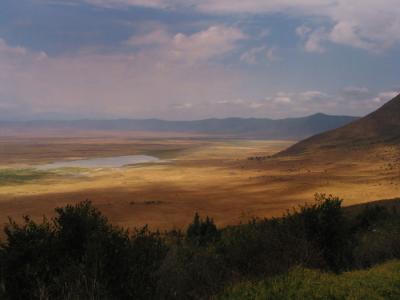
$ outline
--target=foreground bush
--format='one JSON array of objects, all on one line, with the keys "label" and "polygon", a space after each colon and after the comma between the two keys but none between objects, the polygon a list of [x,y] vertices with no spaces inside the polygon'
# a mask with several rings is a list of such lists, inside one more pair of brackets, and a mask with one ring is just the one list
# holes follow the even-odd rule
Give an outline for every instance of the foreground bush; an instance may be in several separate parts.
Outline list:
[{"label": "foreground bush", "polygon": [[298,267],[286,275],[280,276],[263,281],[252,283],[253,282],[242,283],[227,289],[225,292],[214,298],[217,300],[254,300],[258,299],[269,300],[280,300],[305,299],[309,300],[326,299],[335,300],[350,299],[355,300],[400,299],[400,261],[395,261],[364,271],[357,271],[345,273],[337,275],[305,269]]},{"label": "foreground bush", "polygon": [[130,237],[126,231],[111,226],[103,216],[86,201],[77,205],[57,209],[57,215],[52,222],[45,220],[39,225],[27,218],[22,226],[12,221],[5,229],[7,239],[1,250],[1,268],[3,276],[3,290],[9,299],[149,299],[154,298],[157,280],[155,274],[166,254],[166,247],[158,234],[150,233],[146,228],[136,231]]},{"label": "foreground bush", "polygon": [[333,196],[317,195],[314,203],[297,208],[278,219],[256,219],[244,224],[218,229],[211,218],[201,218],[197,213],[185,233],[173,231],[163,233],[151,232],[146,227],[129,232],[111,225],[103,215],[88,202],[57,209],[55,218],[37,223],[26,217],[21,224],[11,221],[5,228],[6,239],[0,246],[0,299],[172,299],[206,299],[221,292],[224,288],[235,282],[248,281],[257,281],[267,278],[276,278],[271,288],[269,279],[256,285],[243,284],[247,289],[232,290],[233,296],[254,292],[262,298],[276,290],[277,299],[290,299],[289,291],[281,291],[286,283],[294,294],[296,289],[310,299],[308,282],[314,282],[312,288],[325,293],[326,285],[332,284],[341,288],[343,292],[353,294],[340,279],[351,275],[325,275],[311,269],[338,274],[358,268],[365,268],[393,259],[400,259],[400,220],[397,210],[374,206],[365,208],[353,216],[347,215],[341,205],[341,200]]},{"label": "foreground bush", "polygon": [[359,233],[358,242],[354,250],[355,262],[355,266],[358,268],[367,268],[385,261],[395,259],[400,259],[400,218],[397,214],[379,219],[366,230]]}]

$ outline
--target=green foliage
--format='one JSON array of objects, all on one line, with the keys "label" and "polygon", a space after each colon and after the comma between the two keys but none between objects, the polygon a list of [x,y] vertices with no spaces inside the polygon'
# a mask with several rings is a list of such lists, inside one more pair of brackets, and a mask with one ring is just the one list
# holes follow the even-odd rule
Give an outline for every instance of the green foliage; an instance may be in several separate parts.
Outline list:
[{"label": "green foliage", "polygon": [[[202,219],[197,213],[184,234],[179,231],[171,231],[164,234],[149,231],[147,227],[131,232],[112,226],[104,216],[87,201],[57,209],[55,218],[37,223],[25,216],[22,225],[10,220],[5,229],[6,240],[0,246],[0,299],[197,299],[206,299],[235,282],[246,282],[228,289],[219,299],[349,299],[361,299],[364,295],[372,297],[367,299],[382,299],[390,289],[383,285],[379,293],[374,294],[367,289],[382,286],[370,284],[364,287],[363,280],[380,282],[395,271],[390,267],[390,273],[368,272],[346,273],[335,275],[345,271],[369,267],[393,259],[400,259],[400,218],[395,210],[369,206],[355,216],[344,215],[340,199],[331,196],[317,195],[313,204],[303,206],[275,219],[254,219],[248,223],[218,229],[210,217]],[[400,287],[391,281],[394,296]],[[319,273],[325,271],[332,273]]]},{"label": "green foliage", "polygon": [[52,251],[56,248],[55,239],[55,234],[47,220],[43,220],[42,224],[37,224],[25,216],[24,222],[21,226],[12,221],[5,229],[5,233],[7,237],[7,244],[2,246],[2,259],[1,263],[5,290],[7,295],[12,299],[20,299],[39,298],[46,295],[45,287],[52,279],[52,275],[49,271],[51,264],[57,260],[57,254]]},{"label": "green foliage", "polygon": [[400,219],[397,214],[391,215],[386,211],[383,218],[378,219],[368,227],[368,229],[358,234],[358,243],[354,250],[355,256],[355,263],[356,267],[363,268],[369,267],[382,262],[393,259],[400,259]]},{"label": "green foliage", "polygon": [[350,230],[350,225],[345,217],[341,208],[342,200],[336,197],[330,196],[323,194],[316,194],[315,199],[315,203],[311,205],[306,205],[297,210],[292,213],[288,213],[282,220],[290,226],[290,232],[297,232],[303,235],[306,240],[320,250],[324,260],[329,270],[337,272],[347,268],[352,259],[351,254],[353,243]]},{"label": "green foliage", "polygon": [[220,234],[215,224],[214,223],[213,219],[211,219],[207,216],[205,220],[201,219],[197,212],[194,217],[193,223],[189,225],[186,233],[186,237],[189,242],[195,245],[204,246],[210,243],[214,242],[218,240]]},{"label": "green foliage", "polygon": [[202,299],[209,295],[216,293],[226,281],[228,273],[222,257],[216,251],[215,246],[219,241],[221,233],[217,228],[212,219],[207,216],[204,220],[196,213],[192,222],[188,227],[186,231],[186,235],[182,236],[179,232],[171,231],[166,238],[173,242],[167,255],[158,273],[160,277],[158,285],[158,299]]},{"label": "green foliage", "polygon": [[294,268],[290,273],[259,282],[245,282],[229,288],[223,293],[214,298],[220,300],[244,300],[248,299],[255,300],[259,299],[268,300],[310,299],[311,300],[324,299],[339,300],[350,299],[357,300],[400,299],[400,261],[394,261],[369,270],[349,272],[338,275],[300,268],[301,267]]},{"label": "green foliage", "polygon": [[294,265],[308,263],[311,258],[315,261],[320,262],[321,257],[317,249],[300,235],[297,234],[297,231],[291,232],[289,226],[281,220],[264,220],[260,221],[254,220],[248,224],[230,227],[224,230],[222,234],[221,241],[217,246],[219,252],[233,273],[240,274],[244,276],[262,276],[280,273],[286,271]]},{"label": "green foliage", "polygon": [[154,299],[157,279],[154,275],[166,254],[166,248],[159,234],[150,232],[145,228],[135,231],[131,237],[127,232],[110,225],[107,220],[88,201],[73,206],[57,209],[57,215],[52,222],[45,220],[40,224],[33,223],[29,218],[25,218],[25,223],[21,226],[12,221],[5,229],[7,241],[1,248],[1,262],[5,294],[12,299]]},{"label": "green foliage", "polygon": [[370,205],[366,205],[366,206],[363,210],[356,218],[356,225],[359,230],[371,230],[375,225],[383,220],[388,220],[386,219],[390,217],[390,215],[386,208],[382,206],[376,205],[372,206]]},{"label": "green foliage", "polygon": [[159,272],[160,278],[158,289],[158,299],[204,299],[208,296],[214,294],[220,290],[222,285],[227,281],[228,270],[221,257],[211,248],[199,247],[199,248],[188,245],[182,246],[174,246],[169,252]]}]

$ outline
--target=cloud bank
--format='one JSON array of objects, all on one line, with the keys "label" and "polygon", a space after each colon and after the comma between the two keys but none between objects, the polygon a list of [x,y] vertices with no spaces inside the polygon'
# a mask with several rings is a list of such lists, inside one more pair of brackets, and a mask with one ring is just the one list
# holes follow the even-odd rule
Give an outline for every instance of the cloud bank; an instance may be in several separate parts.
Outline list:
[{"label": "cloud bank", "polygon": [[325,41],[368,50],[378,52],[391,47],[400,42],[400,6],[397,0],[310,0],[246,0],[160,0],[84,0],[89,4],[112,8],[118,8],[130,6],[140,6],[153,8],[174,10],[185,9],[193,9],[208,14],[251,14],[255,15],[281,13],[296,16],[306,16],[325,19],[330,25],[323,36],[321,28],[315,28],[306,43],[306,50],[313,52],[324,52],[320,42]]},{"label": "cloud bank", "polygon": [[[81,34],[89,40],[86,48],[73,38],[68,43],[77,43],[74,51],[49,52],[31,49],[41,49],[38,42],[34,47],[20,46],[12,39],[0,39],[0,119],[15,118],[27,119],[44,118],[111,118],[126,117],[139,118],[194,119],[212,117],[246,116],[281,118],[322,112],[361,115],[377,108],[397,92],[392,83],[397,74],[386,75],[386,70],[380,70],[381,82],[374,86],[366,79],[370,68],[372,76],[378,63],[388,63],[385,57],[400,41],[400,9],[394,0],[373,1],[369,0],[262,0],[201,0],[52,0],[50,7],[61,9],[57,4],[75,4],[61,8],[82,13],[81,24],[64,24],[65,18],[56,31],[44,37],[50,39],[58,34],[67,37]],[[89,14],[92,20],[110,15],[117,32],[107,29],[111,23],[95,23],[104,27],[86,30],[85,21]],[[117,33],[118,38],[109,39],[107,43],[97,44],[96,35],[103,34],[112,36]],[[144,20],[134,21],[136,7]],[[18,34],[17,26],[13,23],[7,30]],[[364,62],[376,62],[375,66],[365,66]],[[381,84],[387,78],[392,79],[391,84]],[[46,0],[37,0],[33,3],[50,3]],[[58,38],[51,42],[65,44]],[[267,20],[280,19],[276,24]],[[178,23],[171,16],[181,18]],[[363,60],[351,61],[363,56]],[[25,20],[15,20],[20,24]],[[388,66],[396,64],[392,60]]]}]

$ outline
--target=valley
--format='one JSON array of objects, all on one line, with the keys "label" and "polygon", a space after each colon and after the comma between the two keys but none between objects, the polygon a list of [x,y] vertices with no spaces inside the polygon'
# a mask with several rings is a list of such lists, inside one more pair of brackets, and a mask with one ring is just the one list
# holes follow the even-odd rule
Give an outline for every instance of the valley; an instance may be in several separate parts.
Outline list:
[{"label": "valley", "polygon": [[[52,137],[2,137],[0,141],[0,223],[6,223],[9,216],[19,221],[23,215],[29,215],[36,220],[41,220],[43,216],[52,217],[54,208],[88,199],[108,217],[112,223],[132,229],[147,224],[153,229],[183,228],[191,221],[195,212],[213,217],[220,226],[244,222],[253,217],[263,217],[280,216],[288,209],[312,200],[316,192],[336,195],[344,199],[344,206],[400,196],[400,170],[398,149],[384,144],[368,152],[355,150],[344,155],[334,151],[322,154],[317,151],[312,155],[282,156],[273,156],[292,145],[294,141],[277,141],[176,137],[149,137],[135,138],[130,135],[109,132],[107,136],[87,135]],[[40,165],[63,161],[122,156],[129,155],[148,155],[161,160],[116,168],[86,168],[71,166],[45,170],[35,169]]]}]

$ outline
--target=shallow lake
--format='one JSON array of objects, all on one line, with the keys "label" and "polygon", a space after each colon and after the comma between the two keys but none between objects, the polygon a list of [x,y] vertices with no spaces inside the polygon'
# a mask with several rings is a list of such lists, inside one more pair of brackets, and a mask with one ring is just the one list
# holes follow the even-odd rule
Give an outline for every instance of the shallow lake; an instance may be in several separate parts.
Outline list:
[{"label": "shallow lake", "polygon": [[47,170],[63,168],[117,168],[122,167],[128,165],[132,165],[146,163],[159,162],[160,160],[156,157],[145,155],[131,155],[127,156],[123,156],[111,157],[99,158],[85,159],[69,161],[62,161],[41,165],[36,166],[36,169],[43,170]]}]

